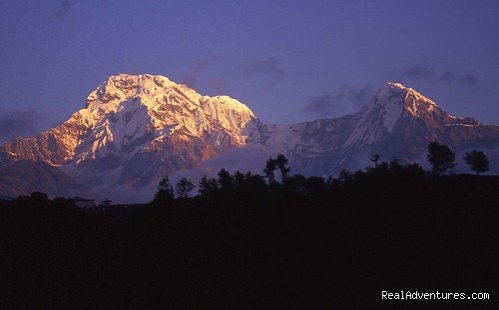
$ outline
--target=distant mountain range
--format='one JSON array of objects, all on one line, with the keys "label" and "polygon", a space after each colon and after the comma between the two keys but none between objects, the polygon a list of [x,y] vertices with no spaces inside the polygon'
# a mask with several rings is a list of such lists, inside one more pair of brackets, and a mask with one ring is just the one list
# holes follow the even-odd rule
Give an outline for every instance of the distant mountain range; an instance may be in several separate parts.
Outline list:
[{"label": "distant mountain range", "polygon": [[187,86],[175,83],[160,75],[132,75],[122,74],[110,77],[88,96],[85,108],[74,113],[69,120],[34,137],[13,139],[0,147],[0,194],[13,196],[39,190],[52,195],[78,195],[98,197],[108,196],[116,200],[146,200],[151,198],[158,182],[164,175],[200,177],[204,174],[212,174],[222,167],[235,170],[260,172],[269,157],[284,154],[289,158],[292,172],[310,175],[334,175],[343,169],[359,169],[369,164],[369,154],[378,153],[385,159],[396,157],[404,161],[415,161],[425,154],[427,143],[436,140],[448,145],[457,152],[473,148],[480,149],[499,147],[499,126],[485,125],[470,117],[462,118],[449,115],[434,102],[412,89],[397,83],[387,83],[374,95],[373,99],[354,114],[332,119],[322,119],[291,125],[272,125],[261,122],[246,105],[227,96],[203,96]]}]

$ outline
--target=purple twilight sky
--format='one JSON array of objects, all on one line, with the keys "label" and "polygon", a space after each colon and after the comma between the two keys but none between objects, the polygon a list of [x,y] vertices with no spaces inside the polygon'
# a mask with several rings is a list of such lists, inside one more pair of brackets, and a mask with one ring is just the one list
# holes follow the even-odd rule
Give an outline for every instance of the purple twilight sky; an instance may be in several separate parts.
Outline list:
[{"label": "purple twilight sky", "polygon": [[474,0],[384,1],[256,1],[151,1],[54,0],[47,1],[0,0],[0,142],[17,135],[27,136],[65,120],[74,112],[84,107],[85,97],[108,76],[120,73],[148,73],[165,75],[175,82],[187,84],[201,93],[209,95],[226,94],[246,103],[263,122],[290,123],[351,113],[371,98],[375,91],[388,81],[398,81],[425,94],[450,113],[459,116],[471,115],[485,123],[499,124],[499,1]]}]

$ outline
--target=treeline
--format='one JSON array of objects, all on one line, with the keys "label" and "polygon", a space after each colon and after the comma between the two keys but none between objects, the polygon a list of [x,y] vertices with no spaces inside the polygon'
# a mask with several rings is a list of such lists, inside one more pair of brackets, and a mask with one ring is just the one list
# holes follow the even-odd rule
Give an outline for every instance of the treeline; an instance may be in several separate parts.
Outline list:
[{"label": "treeline", "polygon": [[194,185],[187,180],[173,187],[165,177],[151,205],[140,208],[113,208],[91,213],[82,211],[63,199],[51,200],[39,193],[1,204],[0,211],[1,279],[0,308],[86,308],[152,309],[221,308],[263,309],[272,308],[323,308],[346,309],[383,308],[390,305],[381,299],[381,291],[489,292],[493,300],[426,301],[422,304],[408,301],[391,301],[396,308],[425,309],[438,306],[497,309],[496,287],[499,274],[496,237],[499,232],[499,176],[444,175],[447,170],[435,169],[429,173],[416,164],[403,164],[396,160],[386,162],[374,155],[372,167],[352,173],[344,171],[338,178],[307,177],[293,174],[284,156],[269,159],[262,175],[222,171],[214,178],[203,178],[198,187],[199,195],[190,197]]},{"label": "treeline", "polygon": [[[199,196],[203,199],[208,199],[236,197],[245,197],[244,202],[252,206],[273,201],[281,196],[296,202],[294,199],[305,198],[309,201],[316,198],[321,199],[327,193],[333,193],[341,188],[377,178],[381,182],[384,177],[405,175],[407,179],[416,182],[430,181],[451,171],[457,165],[454,152],[447,146],[435,141],[430,143],[427,148],[427,160],[432,166],[432,171],[425,171],[419,164],[402,164],[397,158],[381,162],[380,154],[373,154],[370,159],[374,166],[353,173],[343,170],[338,178],[309,177],[299,174],[291,175],[288,160],[284,155],[279,155],[275,158],[270,158],[267,162],[262,175],[254,174],[250,172],[244,173],[237,171],[232,175],[224,169],[220,170],[216,178],[203,177],[198,185]],[[196,187],[193,182],[185,178],[180,179],[174,187],[166,175],[159,183],[158,190],[151,204],[156,206],[171,205],[176,198],[182,202],[189,197]],[[463,160],[477,175],[489,171],[489,159],[482,151],[473,150],[465,153]]]}]

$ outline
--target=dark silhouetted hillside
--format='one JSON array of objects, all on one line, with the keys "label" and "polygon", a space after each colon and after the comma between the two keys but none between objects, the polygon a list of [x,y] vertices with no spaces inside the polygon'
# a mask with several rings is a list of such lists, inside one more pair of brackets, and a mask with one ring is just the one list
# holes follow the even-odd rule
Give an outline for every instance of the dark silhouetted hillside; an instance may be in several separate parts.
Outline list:
[{"label": "dark silhouetted hillside", "polygon": [[[393,161],[377,163],[377,167],[353,173],[343,172],[338,179],[327,179],[287,174],[281,179],[277,169],[273,181],[258,175],[222,172],[214,179],[204,179],[199,189],[201,194],[190,198],[159,200],[143,208],[101,209],[88,213],[76,208],[62,198],[51,200],[39,193],[0,204],[1,284],[0,308],[20,307],[83,308],[149,309],[162,307],[169,309],[203,308],[262,309],[274,308],[357,309],[397,308],[426,309],[442,305],[446,309],[497,309],[498,265],[499,176],[454,175],[437,177],[416,165],[403,165]],[[381,301],[381,290],[394,291],[487,292],[492,295],[489,301]]]}]

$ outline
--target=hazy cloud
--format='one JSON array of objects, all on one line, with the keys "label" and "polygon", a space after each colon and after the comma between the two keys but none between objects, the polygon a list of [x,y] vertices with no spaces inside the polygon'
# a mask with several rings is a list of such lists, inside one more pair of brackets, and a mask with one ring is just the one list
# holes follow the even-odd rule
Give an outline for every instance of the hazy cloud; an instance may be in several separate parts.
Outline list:
[{"label": "hazy cloud", "polygon": [[412,66],[405,67],[399,70],[395,70],[387,73],[386,76],[390,81],[403,82],[408,82],[418,80],[426,80],[428,81],[434,79],[434,69],[424,65],[414,65]]},{"label": "hazy cloud", "polygon": [[4,112],[0,113],[0,140],[6,140],[21,136],[30,136],[36,134],[38,130],[39,123],[40,117],[39,113],[33,111],[17,110],[16,111]]},{"label": "hazy cloud", "polygon": [[426,66],[420,65],[416,65],[414,66],[405,68],[401,73],[401,76],[406,78],[413,79],[429,79],[433,78],[434,74],[434,72],[432,68]]},{"label": "hazy cloud", "polygon": [[367,86],[365,86],[361,88],[352,88],[351,86],[347,92],[347,96],[350,101],[351,105],[353,109],[353,112],[355,112],[368,102],[374,95],[374,91],[371,87]]},{"label": "hazy cloud", "polygon": [[203,59],[191,65],[184,78],[181,83],[189,86],[190,87],[194,87],[198,86],[198,79],[200,74],[210,65],[214,63],[218,60],[218,56],[211,56]]},{"label": "hazy cloud", "polygon": [[53,10],[53,17],[58,19],[62,18],[70,12],[72,5],[72,1],[68,0],[61,0],[57,2],[56,6]]},{"label": "hazy cloud", "polygon": [[270,58],[262,60],[254,61],[248,63],[244,68],[244,70],[248,73],[266,73],[276,75],[283,73],[283,69],[282,69],[280,61],[276,58],[270,57]]},{"label": "hazy cloud", "polygon": [[439,81],[451,84],[458,84],[465,85],[474,86],[478,84],[478,80],[475,76],[470,73],[465,73],[461,74],[453,72],[447,71],[441,74],[439,78]]},{"label": "hazy cloud", "polygon": [[370,98],[374,93],[372,89],[368,86],[359,88],[348,86],[343,86],[337,92],[325,94],[311,98],[303,109],[303,111],[312,115],[324,117],[334,117],[357,112],[360,107],[368,102]]},{"label": "hazy cloud", "polygon": [[218,78],[211,81],[211,85],[215,90],[217,93],[218,94],[223,94],[226,87],[226,83],[220,78]]},{"label": "hazy cloud", "polygon": [[405,83],[420,81],[434,83],[442,82],[447,84],[462,85],[477,86],[479,81],[472,73],[468,72],[461,73],[452,71],[436,72],[433,68],[423,65],[415,65],[413,66],[407,67],[399,71],[393,71],[387,74],[387,77],[392,81],[399,81]]},{"label": "hazy cloud", "polygon": [[326,95],[316,96],[310,99],[307,105],[303,110],[306,112],[313,114],[329,114],[330,111],[333,107],[332,96],[329,94],[324,94]]}]

